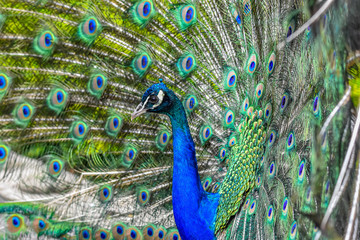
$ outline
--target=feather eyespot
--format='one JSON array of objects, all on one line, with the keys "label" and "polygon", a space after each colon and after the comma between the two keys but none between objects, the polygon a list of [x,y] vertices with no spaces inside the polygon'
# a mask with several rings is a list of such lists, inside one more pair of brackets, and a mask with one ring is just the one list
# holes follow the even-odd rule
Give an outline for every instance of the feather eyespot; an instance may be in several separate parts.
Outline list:
[{"label": "feather eyespot", "polygon": [[257,100],[260,100],[264,94],[265,88],[264,84],[262,82],[258,84],[255,89],[255,94],[254,94]]},{"label": "feather eyespot", "polygon": [[121,117],[117,115],[113,115],[108,117],[105,127],[106,132],[109,136],[116,137],[119,132],[120,131],[122,127],[123,121]]},{"label": "feather eyespot", "polygon": [[248,117],[252,117],[253,115],[254,108],[251,106],[250,106],[247,111],[247,115]]},{"label": "feather eyespot", "polygon": [[47,56],[51,54],[57,41],[57,39],[54,34],[50,31],[45,31],[41,33],[34,39],[34,41],[33,46],[35,51],[40,54],[43,55]]},{"label": "feather eyespot", "polygon": [[232,8],[232,14],[238,24],[241,24],[241,18],[236,9],[234,8]]},{"label": "feather eyespot", "polygon": [[250,199],[248,198],[247,198],[244,205],[243,209],[246,210],[248,207],[250,203]]},{"label": "feather eyespot", "polygon": [[184,6],[181,11],[182,20],[186,22],[185,23],[189,24],[192,21],[196,18],[196,12],[194,7],[190,5],[186,5],[188,6]]},{"label": "feather eyespot", "polygon": [[237,129],[240,134],[243,130],[244,126],[244,121],[239,124]]},{"label": "feather eyespot", "polygon": [[53,177],[57,178],[61,173],[63,169],[64,165],[63,161],[62,161],[59,159],[52,159],[49,163],[48,168],[49,174]]},{"label": "feather eyespot", "polygon": [[212,188],[212,192],[215,193],[218,191],[220,184],[219,182],[218,182],[214,184]]},{"label": "feather eyespot", "polygon": [[271,162],[271,164],[270,164],[268,172],[269,172],[269,177],[274,177],[276,172],[276,167],[275,162]]},{"label": "feather eyespot", "polygon": [[290,100],[290,97],[288,93],[284,93],[284,95],[282,97],[280,105],[280,112],[283,113],[286,108],[287,107]]},{"label": "feather eyespot", "polygon": [[204,190],[207,191],[209,188],[211,184],[212,180],[210,177],[207,177],[203,182],[203,184],[202,185]]},{"label": "feather eyespot", "polygon": [[161,150],[165,150],[164,149],[167,145],[169,143],[170,139],[171,136],[169,132],[165,130],[159,132],[156,138],[156,143],[157,147]]},{"label": "feather eyespot", "polygon": [[249,58],[247,62],[247,70],[248,74],[252,75],[256,70],[257,66],[257,56],[254,52]]},{"label": "feather eyespot", "polygon": [[196,96],[192,95],[190,95],[190,97],[189,95],[185,101],[185,105],[184,103],[186,111],[190,113],[191,112],[197,107],[198,103]]},{"label": "feather eyespot", "polygon": [[107,202],[111,200],[113,195],[113,191],[111,186],[107,185],[103,186],[99,189],[99,197],[101,202]]},{"label": "feather eyespot", "polygon": [[231,90],[235,89],[237,80],[237,76],[236,72],[232,69],[228,69],[227,73],[225,74],[224,81],[224,88],[227,90]]},{"label": "feather eyespot", "polygon": [[10,233],[17,234],[24,230],[25,226],[24,219],[21,215],[17,214],[11,214],[7,219],[7,228]]},{"label": "feather eyespot", "polygon": [[155,240],[159,240],[164,239],[167,233],[167,231],[164,227],[160,227],[155,231],[154,236],[155,236]]},{"label": "feather eyespot", "polygon": [[150,67],[152,63],[152,59],[151,58],[147,52],[141,52],[133,59],[132,64],[133,71],[139,76],[142,77]]},{"label": "feather eyespot", "polygon": [[295,134],[293,132],[289,132],[291,133],[288,135],[286,146],[287,151],[289,151],[295,148],[296,146],[296,141]]},{"label": "feather eyespot", "polygon": [[88,127],[86,123],[82,121],[74,121],[71,127],[71,136],[75,142],[79,142],[83,140],[86,136],[88,131]]},{"label": "feather eyespot", "polygon": [[173,240],[181,240],[181,238],[179,232],[176,230],[171,230],[171,232],[170,230],[166,236],[166,239]]},{"label": "feather eyespot", "polygon": [[156,229],[156,228],[153,224],[149,224],[145,226],[144,227],[142,231],[144,238],[145,239],[153,239],[157,236],[155,235]]},{"label": "feather eyespot", "polygon": [[125,224],[121,223],[116,223],[112,228],[111,233],[112,231],[112,237],[116,240],[121,240],[125,239],[125,235],[127,226]]},{"label": "feather eyespot", "polygon": [[228,140],[228,146],[231,147],[232,147],[237,144],[237,139],[235,134],[234,134],[230,135],[230,136]]},{"label": "feather eyespot", "polygon": [[143,239],[143,236],[141,232],[135,227],[128,227],[126,231],[126,237],[127,237],[126,239],[136,240],[140,240]]},{"label": "feather eyespot", "polygon": [[196,61],[194,55],[190,54],[183,55],[185,56],[180,57],[176,64],[180,75],[183,77],[185,77],[193,71],[196,67],[197,66]]},{"label": "feather eyespot", "polygon": [[314,100],[313,101],[313,106],[312,111],[313,109],[313,115],[314,113],[315,117],[319,117],[320,115],[320,101],[319,96],[315,96]]},{"label": "feather eyespot", "polygon": [[79,233],[79,240],[88,240],[92,239],[92,232],[90,228],[82,228]]},{"label": "feather eyespot", "polygon": [[123,162],[122,164],[126,167],[130,167],[133,162],[136,158],[137,154],[137,149],[133,147],[130,146],[129,148],[128,146],[124,152],[123,158]]},{"label": "feather eyespot", "polygon": [[296,239],[297,231],[297,225],[296,221],[294,221],[291,226],[290,229],[289,234],[290,232],[289,236],[290,234],[290,239]]},{"label": "feather eyespot", "polygon": [[148,1],[142,1],[137,7],[137,13],[139,17],[143,19],[147,19],[152,16],[153,6],[152,2]]},{"label": "feather eyespot", "polygon": [[150,198],[150,192],[146,189],[142,189],[138,190],[137,196],[138,202],[141,206],[143,206],[149,202]]},{"label": "feather eyespot", "polygon": [[282,204],[282,216],[286,217],[288,213],[288,208],[289,208],[288,204],[289,206],[289,201],[287,197],[285,197]]},{"label": "feather eyespot", "polygon": [[222,162],[226,157],[227,155],[227,151],[225,147],[221,147],[219,153],[219,157]]},{"label": "feather eyespot", "polygon": [[234,121],[235,119],[234,114],[232,110],[229,110],[225,113],[224,118],[224,127],[227,128],[233,127]]},{"label": "feather eyespot", "polygon": [[286,29],[286,37],[289,38],[295,31],[295,19],[291,19]]},{"label": "feather eyespot", "polygon": [[268,103],[265,107],[264,111],[265,115],[264,113],[265,117],[265,120],[268,121],[271,119],[272,111],[272,107],[271,103]]},{"label": "feather eyespot", "polygon": [[35,109],[34,108],[30,103],[25,102],[20,104],[15,108],[15,123],[22,126],[22,127],[26,127],[34,114]]},{"label": "feather eyespot", "polygon": [[262,182],[262,178],[261,175],[259,175],[256,180],[256,187],[259,188],[260,187]]},{"label": "feather eyespot", "polygon": [[40,233],[46,230],[49,226],[49,224],[47,220],[42,217],[38,217],[34,219],[33,222],[32,226],[34,230],[36,233]]},{"label": "feather eyespot", "polygon": [[247,0],[243,2],[243,5],[244,13],[246,16],[250,14],[251,10],[251,4],[249,0]]},{"label": "feather eyespot", "polygon": [[5,95],[8,90],[11,83],[11,78],[5,74],[4,73],[0,73],[0,101],[1,99],[4,95]]},{"label": "feather eyespot", "polygon": [[274,218],[274,210],[272,205],[270,205],[267,210],[267,221],[268,223],[272,223]]},{"label": "feather eyespot", "polygon": [[305,162],[306,164],[305,160],[302,160],[299,165],[298,175],[298,179],[299,183],[302,183],[304,179],[305,173]]},{"label": "feather eyespot", "polygon": [[88,17],[79,25],[78,30],[78,35],[81,40],[85,43],[89,45],[95,40],[97,36],[100,32],[102,28],[100,22],[94,17]]},{"label": "feather eyespot", "polygon": [[275,130],[271,130],[269,135],[268,146],[268,147],[272,147],[276,140],[277,134]]},{"label": "feather eyespot", "polygon": [[101,74],[96,74],[91,76],[89,81],[88,84],[88,90],[90,94],[99,99],[104,91],[107,85],[107,78],[105,75]]},{"label": "feather eyespot", "polygon": [[246,97],[243,102],[242,104],[241,111],[243,114],[246,114],[249,107],[250,106],[250,102],[248,97]]},{"label": "feather eyespot", "polygon": [[210,126],[206,125],[204,126],[200,129],[199,136],[200,134],[200,139],[202,143],[203,144],[210,139],[213,133],[212,132],[212,128]]},{"label": "feather eyespot", "polygon": [[10,150],[10,149],[7,145],[3,144],[0,143],[0,165],[4,164],[7,160],[9,156]]},{"label": "feather eyespot", "polygon": [[110,239],[110,234],[107,230],[103,229],[100,229],[96,231],[95,234],[95,240],[106,240]]},{"label": "feather eyespot", "polygon": [[63,89],[57,88],[51,90],[47,98],[47,103],[48,107],[57,113],[60,113],[66,106],[66,105],[68,98],[68,94]]},{"label": "feather eyespot", "polygon": [[275,66],[276,58],[275,53],[272,53],[269,58],[268,61],[268,75],[271,75],[273,72],[275,68]]},{"label": "feather eyespot", "polygon": [[257,204],[256,200],[253,200],[250,205],[249,212],[248,211],[249,215],[251,215],[255,213],[257,208]]}]

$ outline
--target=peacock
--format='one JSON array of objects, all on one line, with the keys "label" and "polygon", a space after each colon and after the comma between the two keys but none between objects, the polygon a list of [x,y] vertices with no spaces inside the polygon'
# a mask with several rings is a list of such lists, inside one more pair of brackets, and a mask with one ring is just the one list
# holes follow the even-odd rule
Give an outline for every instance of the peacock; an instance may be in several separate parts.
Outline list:
[{"label": "peacock", "polygon": [[70,0],[0,0],[0,235],[2,239],[66,239],[143,240],[284,239],[357,239],[359,235],[359,201],[360,184],[358,131],[360,123],[359,112],[360,82],[359,3],[353,0]]}]

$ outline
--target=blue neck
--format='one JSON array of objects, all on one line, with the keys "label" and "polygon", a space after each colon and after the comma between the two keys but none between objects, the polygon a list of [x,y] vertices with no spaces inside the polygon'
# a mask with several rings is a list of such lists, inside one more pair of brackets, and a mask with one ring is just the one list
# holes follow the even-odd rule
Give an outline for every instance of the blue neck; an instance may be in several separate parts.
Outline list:
[{"label": "blue neck", "polygon": [[210,239],[214,239],[214,225],[218,203],[219,195],[206,193],[203,189],[198,172],[194,141],[191,136],[185,112],[181,102],[176,98],[170,112],[166,113],[171,119],[173,135],[174,162],[173,173],[172,198],[174,215],[177,227],[183,239],[200,239],[205,240]]}]

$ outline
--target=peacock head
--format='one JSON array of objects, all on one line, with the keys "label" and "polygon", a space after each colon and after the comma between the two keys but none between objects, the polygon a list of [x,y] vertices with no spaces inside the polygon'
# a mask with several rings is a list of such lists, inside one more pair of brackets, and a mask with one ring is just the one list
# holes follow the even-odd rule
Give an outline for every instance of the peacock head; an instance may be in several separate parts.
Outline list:
[{"label": "peacock head", "polygon": [[141,103],[136,107],[135,111],[131,114],[131,120],[147,112],[151,112],[165,114],[169,114],[172,106],[177,97],[170,89],[168,89],[164,83],[161,82],[153,85],[146,90],[142,97]]}]

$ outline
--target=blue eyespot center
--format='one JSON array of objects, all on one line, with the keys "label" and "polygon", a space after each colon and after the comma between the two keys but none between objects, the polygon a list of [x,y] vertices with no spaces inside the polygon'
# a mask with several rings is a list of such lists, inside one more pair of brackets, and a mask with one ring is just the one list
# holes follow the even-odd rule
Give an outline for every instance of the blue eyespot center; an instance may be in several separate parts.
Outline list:
[{"label": "blue eyespot center", "polygon": [[122,235],[123,233],[123,227],[121,226],[117,226],[116,230],[119,235]]},{"label": "blue eyespot center", "polygon": [[186,13],[185,21],[186,20],[188,23],[193,17],[193,9],[190,7],[189,7]]},{"label": "blue eyespot center", "polygon": [[258,90],[258,96],[262,95],[261,94],[261,90]]},{"label": "blue eyespot center", "polygon": [[287,34],[287,38],[288,37],[292,34],[292,28],[293,27],[289,26]]},{"label": "blue eyespot center", "polygon": [[193,98],[191,98],[189,104],[190,109],[192,109],[193,108],[195,103],[195,99]]},{"label": "blue eyespot center", "polygon": [[234,84],[235,80],[235,75],[232,75],[229,80],[229,85],[232,86]]},{"label": "blue eyespot center", "polygon": [[295,223],[292,228],[291,233],[293,234],[296,229],[296,223]]},{"label": "blue eyespot center", "polygon": [[82,235],[84,239],[88,239],[90,236],[90,235],[88,231],[89,230],[83,230]]},{"label": "blue eyespot center", "polygon": [[113,124],[114,128],[118,128],[119,124],[119,119],[115,117],[113,120]]},{"label": "blue eyespot center", "polygon": [[4,76],[0,76],[0,89],[1,89],[5,88],[6,84],[6,81]]},{"label": "blue eyespot center", "polygon": [[222,153],[222,157],[225,157],[225,150],[223,150]]},{"label": "blue eyespot center", "polygon": [[254,72],[255,66],[256,65],[254,61],[253,60],[250,64],[249,70],[252,72],[253,70]]},{"label": "blue eyespot center", "polygon": [[254,201],[251,206],[251,209],[253,209],[255,205]]},{"label": "blue eyespot center", "polygon": [[288,201],[286,200],[285,199],[283,206],[283,211],[285,211],[287,206]]},{"label": "blue eyespot center", "polygon": [[163,135],[163,142],[166,142],[167,140],[167,134],[165,132]]},{"label": "blue eyespot center", "polygon": [[270,174],[272,174],[274,169],[274,164],[271,164],[270,169]]},{"label": "blue eyespot center", "polygon": [[244,9],[245,14],[247,14],[251,11],[250,6],[248,3],[246,3]]},{"label": "blue eyespot center", "polygon": [[270,208],[268,212],[268,216],[270,217],[272,213],[272,208]]},{"label": "blue eyespot center", "polygon": [[178,240],[178,235],[176,234],[173,235],[173,240]]},{"label": "blue eyespot center", "polygon": [[229,124],[232,120],[233,118],[233,115],[231,113],[228,117],[227,121]]},{"label": "blue eyespot center", "polygon": [[142,69],[143,68],[145,68],[146,67],[148,63],[148,59],[147,56],[143,56],[141,60]]},{"label": "blue eyespot center", "polygon": [[133,159],[134,155],[134,151],[131,149],[128,154],[130,159]]},{"label": "blue eyespot center", "polygon": [[132,229],[130,234],[131,238],[135,239],[137,235],[135,231],[133,230]]},{"label": "blue eyespot center", "polygon": [[326,185],[325,193],[328,193],[330,184],[328,181]]},{"label": "blue eyespot center", "polygon": [[208,138],[210,134],[210,132],[209,128],[207,128],[205,133],[205,137]]},{"label": "blue eyespot center", "polygon": [[189,57],[186,62],[186,70],[188,70],[192,67],[193,61],[191,57]]},{"label": "blue eyespot center", "polygon": [[23,112],[24,117],[29,117],[30,113],[30,110],[28,106],[23,106],[22,110]]},{"label": "blue eyespot center", "polygon": [[240,23],[241,25],[241,19],[239,15],[236,17],[236,20],[239,25]]},{"label": "blue eyespot center", "polygon": [[247,102],[245,105],[245,110],[247,110],[248,106]]},{"label": "blue eyespot center", "polygon": [[101,240],[102,239],[106,239],[107,238],[107,234],[105,232],[101,232],[100,235]]},{"label": "blue eyespot center", "polygon": [[106,188],[103,189],[103,194],[106,199],[109,195],[109,190]]},{"label": "blue eyespot center", "polygon": [[45,222],[43,220],[39,220],[39,221],[38,225],[40,229],[43,229],[45,226]]},{"label": "blue eyespot center", "polygon": [[301,176],[303,172],[304,164],[301,164],[300,167],[299,172],[300,177]]},{"label": "blue eyespot center", "polygon": [[152,228],[148,228],[147,230],[147,234],[150,236],[153,236],[153,229]]},{"label": "blue eyespot center", "polygon": [[53,168],[54,172],[58,172],[60,169],[60,164],[58,162],[54,162],[53,164]]},{"label": "blue eyespot center", "polygon": [[151,7],[149,2],[146,2],[143,7],[143,13],[144,17],[147,17],[149,15],[150,11],[150,9]]},{"label": "blue eyespot center", "polygon": [[45,42],[45,46],[48,47],[50,47],[52,44],[52,38],[51,34],[47,33],[46,33],[44,38]]},{"label": "blue eyespot center", "polygon": [[4,147],[0,147],[0,159],[4,159],[6,155],[6,152]]},{"label": "blue eyespot center", "polygon": [[13,216],[12,222],[15,227],[19,227],[20,225],[20,219],[19,218],[15,216],[14,218]]},{"label": "blue eyespot center", "polygon": [[164,235],[164,232],[163,231],[159,231],[159,234],[158,235],[160,239],[162,239]]},{"label": "blue eyespot center", "polygon": [[273,68],[273,61],[271,60],[269,64],[269,71],[271,72]]},{"label": "blue eyespot center", "polygon": [[147,195],[146,192],[142,192],[141,195],[142,200],[145,201],[147,199]]},{"label": "blue eyespot center", "polygon": [[281,108],[284,108],[286,101],[286,96],[283,96],[281,104]]},{"label": "blue eyespot center", "polygon": [[85,130],[83,125],[81,124],[79,124],[78,127],[78,131],[81,136],[84,132],[84,130]]},{"label": "blue eyespot center", "polygon": [[288,140],[288,145],[291,146],[292,142],[293,136],[294,135],[290,134]]},{"label": "blue eyespot center", "polygon": [[96,23],[94,19],[91,19],[89,22],[88,30],[89,28],[89,33],[93,34],[95,32],[96,28]]},{"label": "blue eyespot center", "polygon": [[101,88],[103,85],[103,81],[102,77],[98,76],[97,79],[96,78],[98,88]]},{"label": "blue eyespot center", "polygon": [[59,91],[59,93],[58,91],[56,95],[58,102],[62,102],[64,97],[62,92]]},{"label": "blue eyespot center", "polygon": [[209,182],[207,180],[205,183],[205,189],[207,187]]},{"label": "blue eyespot center", "polygon": [[270,138],[270,144],[273,140],[273,137],[274,135],[275,134],[271,133]]},{"label": "blue eyespot center", "polygon": [[314,111],[318,110],[317,109],[318,103],[318,97],[316,97],[314,101],[313,110]]}]

